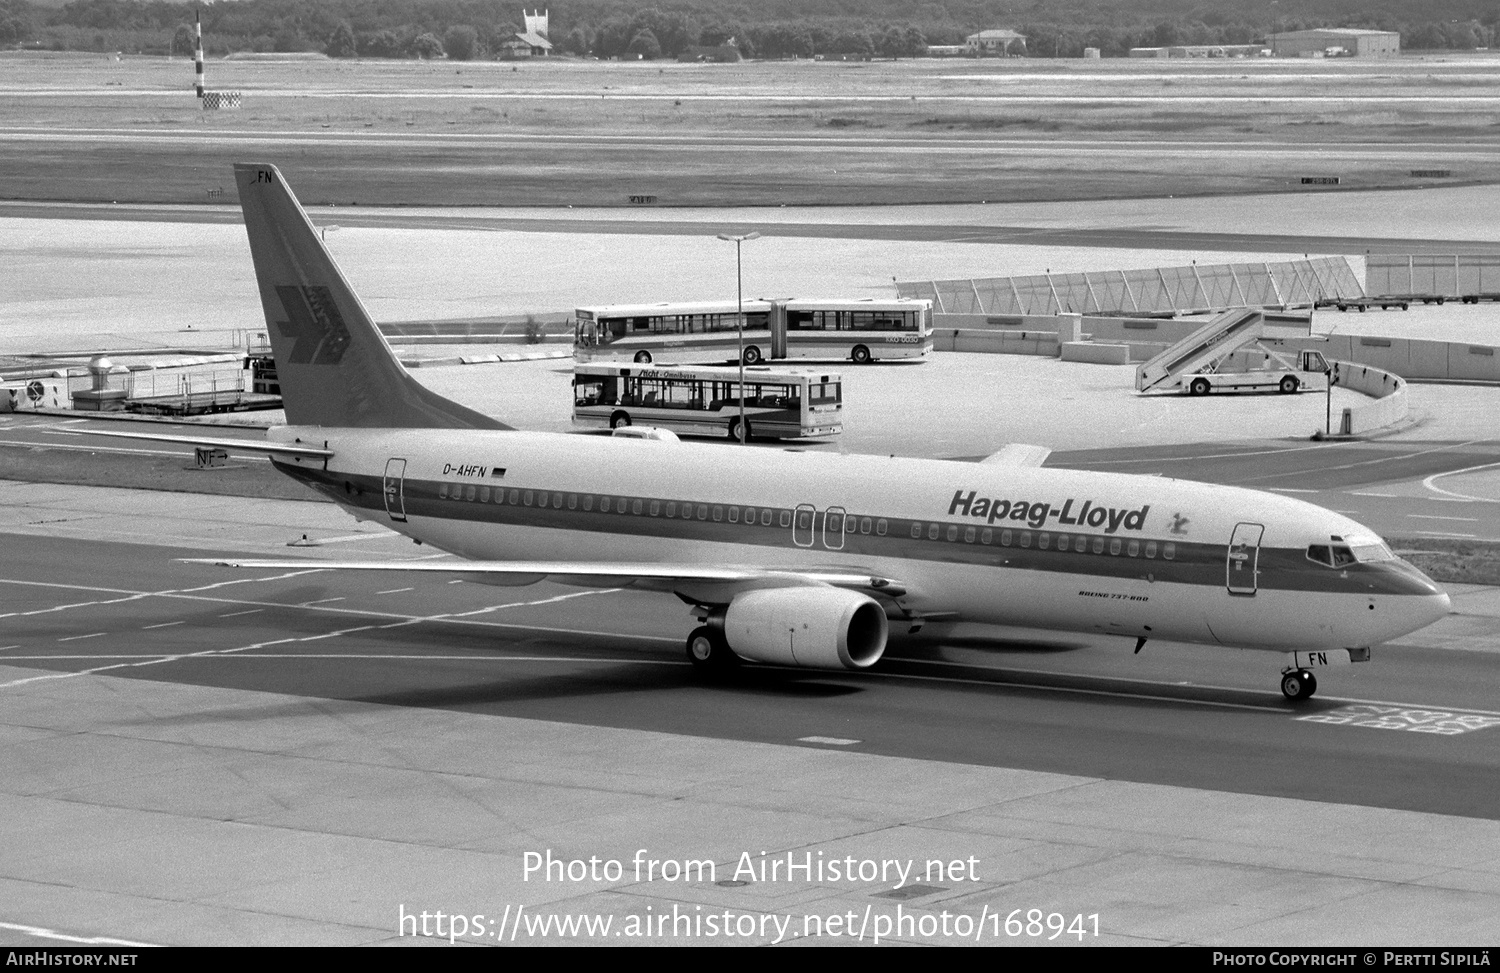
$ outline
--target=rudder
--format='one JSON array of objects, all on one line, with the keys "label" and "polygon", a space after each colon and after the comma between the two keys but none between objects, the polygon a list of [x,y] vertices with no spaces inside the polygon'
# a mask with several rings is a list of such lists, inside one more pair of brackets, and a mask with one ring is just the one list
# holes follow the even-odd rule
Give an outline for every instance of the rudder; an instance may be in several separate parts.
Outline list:
[{"label": "rudder", "polygon": [[288,424],[362,428],[471,428],[510,429],[507,425],[443,397],[422,386],[402,366],[318,236],[317,231],[275,166],[267,164],[234,164],[235,175]]}]

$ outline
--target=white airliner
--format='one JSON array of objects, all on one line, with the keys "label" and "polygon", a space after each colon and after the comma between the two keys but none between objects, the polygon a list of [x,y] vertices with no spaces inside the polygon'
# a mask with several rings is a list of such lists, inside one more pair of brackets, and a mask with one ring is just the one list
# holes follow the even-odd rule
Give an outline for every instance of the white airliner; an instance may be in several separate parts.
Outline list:
[{"label": "white airliner", "polygon": [[[580,585],[621,585],[675,593],[700,620],[687,639],[688,658],[702,669],[723,670],[743,660],[792,666],[862,669],[881,659],[891,621],[918,629],[926,620],[967,621],[1123,636],[1140,646],[1150,637],[1283,653],[1281,691],[1298,700],[1315,692],[1314,666],[1368,660],[1370,646],[1422,628],[1449,612],[1449,597],[1418,570],[1393,555],[1376,534],[1345,517],[1295,499],[1243,489],[1153,477],[1040,468],[1044,450],[1006,450],[979,464],[518,431],[423,388],[401,367],[275,166],[245,163],[234,168],[288,420],[258,445],[280,470],[316,489],[360,519],[378,520],[420,542],[473,560],[443,564],[310,562],[332,568],[458,574],[497,584],[524,584],[547,578]],[[308,567],[309,561],[221,560],[213,563],[249,568]]]}]

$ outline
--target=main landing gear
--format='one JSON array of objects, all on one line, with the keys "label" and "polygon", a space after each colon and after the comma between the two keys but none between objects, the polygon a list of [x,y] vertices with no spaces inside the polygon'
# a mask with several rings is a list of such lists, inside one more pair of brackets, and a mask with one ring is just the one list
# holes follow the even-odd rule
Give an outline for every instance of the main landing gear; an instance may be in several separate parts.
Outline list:
[{"label": "main landing gear", "polygon": [[1317,688],[1317,682],[1312,673],[1305,669],[1287,670],[1283,673],[1281,683],[1281,690],[1286,697],[1291,700],[1304,700],[1313,696]]},{"label": "main landing gear", "polygon": [[722,675],[738,667],[740,660],[729,647],[721,631],[707,626],[702,626],[692,631],[686,643],[687,657],[698,672],[713,675]]}]

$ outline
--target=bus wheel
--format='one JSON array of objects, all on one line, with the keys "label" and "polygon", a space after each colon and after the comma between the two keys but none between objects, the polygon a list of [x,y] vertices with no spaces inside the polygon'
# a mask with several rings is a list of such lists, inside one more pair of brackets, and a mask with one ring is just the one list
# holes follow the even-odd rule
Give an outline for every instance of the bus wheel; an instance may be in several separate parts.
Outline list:
[{"label": "bus wheel", "polygon": [[872,359],[871,353],[867,347],[863,345],[856,345],[852,350],[851,355],[853,362],[861,365],[870,363]]},{"label": "bus wheel", "polygon": [[634,362],[642,364],[649,364],[653,360],[650,351],[642,350],[635,353],[634,358]]},{"label": "bus wheel", "polygon": [[1280,382],[1279,387],[1279,391],[1284,394],[1289,394],[1297,392],[1299,385],[1298,379],[1292,376],[1284,376]]},{"label": "bus wheel", "polygon": [[[728,426],[728,438],[732,440],[738,441],[740,437],[739,432],[740,421],[737,417],[730,420]],[[752,427],[750,422],[747,419],[744,426],[744,438],[747,443],[751,439]]]},{"label": "bus wheel", "polygon": [[1210,391],[1210,384],[1208,380],[1202,377],[1193,380],[1189,388],[1190,394],[1196,396],[1207,395]]},{"label": "bus wheel", "polygon": [[743,364],[748,365],[757,365],[761,360],[761,352],[757,346],[751,345],[745,347],[743,354]]},{"label": "bus wheel", "polygon": [[613,429],[623,426],[629,426],[633,423],[628,413],[621,411],[617,411],[610,417],[610,428]]}]

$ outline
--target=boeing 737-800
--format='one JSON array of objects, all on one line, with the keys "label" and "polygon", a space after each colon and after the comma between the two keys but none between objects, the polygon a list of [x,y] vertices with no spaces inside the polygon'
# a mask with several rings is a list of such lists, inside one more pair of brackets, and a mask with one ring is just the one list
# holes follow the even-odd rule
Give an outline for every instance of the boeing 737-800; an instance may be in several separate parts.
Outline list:
[{"label": "boeing 737-800", "polygon": [[675,593],[699,619],[687,639],[687,656],[696,666],[720,670],[744,660],[791,666],[862,669],[881,659],[891,621],[918,629],[926,620],[965,621],[1115,635],[1140,645],[1152,637],[1283,654],[1281,690],[1291,699],[1312,696],[1314,665],[1367,660],[1372,645],[1422,628],[1449,612],[1449,596],[1357,522],[1305,502],[1251,490],[1155,477],[1046,469],[1020,449],[979,464],[518,431],[421,387],[399,364],[275,166],[243,163],[234,170],[288,420],[258,445],[277,466],[354,514],[471,561],[444,564],[225,560],[212,563],[254,568],[294,566],[459,574],[505,585],[551,578],[581,585],[620,585]]}]

